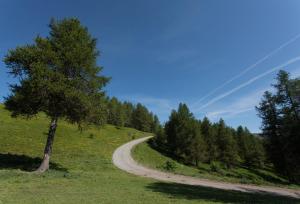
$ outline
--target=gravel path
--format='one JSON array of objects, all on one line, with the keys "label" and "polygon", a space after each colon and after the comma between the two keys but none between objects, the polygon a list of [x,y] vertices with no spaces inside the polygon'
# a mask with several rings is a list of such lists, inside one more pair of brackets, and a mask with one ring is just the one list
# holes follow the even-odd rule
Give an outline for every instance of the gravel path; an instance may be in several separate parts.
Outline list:
[{"label": "gravel path", "polygon": [[135,162],[131,156],[131,151],[134,146],[145,141],[152,137],[150,136],[131,141],[123,145],[116,149],[114,153],[112,158],[114,165],[123,170],[132,174],[139,176],[151,178],[158,180],[183,184],[191,185],[195,185],[215,188],[227,190],[234,190],[243,192],[258,193],[266,193],[284,196],[288,196],[296,198],[300,198],[300,191],[296,190],[273,187],[260,186],[241,184],[228,183],[215,181],[187,176],[180,175],[166,172],[163,172],[145,167]]}]

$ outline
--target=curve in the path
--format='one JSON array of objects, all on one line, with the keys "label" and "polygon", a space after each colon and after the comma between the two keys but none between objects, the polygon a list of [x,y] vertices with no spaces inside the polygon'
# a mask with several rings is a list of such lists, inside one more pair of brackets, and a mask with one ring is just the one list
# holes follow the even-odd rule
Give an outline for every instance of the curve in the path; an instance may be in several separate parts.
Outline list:
[{"label": "curve in the path", "polygon": [[117,148],[113,154],[113,158],[112,158],[114,165],[123,170],[132,174],[139,176],[151,178],[167,182],[171,182],[190,185],[195,185],[216,188],[226,190],[232,190],[244,192],[255,193],[266,193],[283,196],[287,196],[296,198],[300,198],[300,191],[296,190],[288,189],[273,187],[260,186],[241,184],[228,183],[215,181],[187,176],[170,173],[166,172],[162,172],[157,170],[148,168],[141,165],[134,161],[131,155],[131,151],[134,146],[147,140],[152,137],[150,135],[149,137],[145,137],[131,141]]}]

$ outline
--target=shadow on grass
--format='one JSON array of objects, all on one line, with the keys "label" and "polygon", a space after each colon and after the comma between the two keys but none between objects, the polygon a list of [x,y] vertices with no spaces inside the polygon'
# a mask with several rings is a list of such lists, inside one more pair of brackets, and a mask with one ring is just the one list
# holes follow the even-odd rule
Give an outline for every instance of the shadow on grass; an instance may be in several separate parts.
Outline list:
[{"label": "shadow on grass", "polygon": [[193,186],[181,184],[171,183],[156,182],[149,185],[146,188],[152,191],[166,194],[173,198],[180,199],[193,200],[228,203],[288,203],[299,203],[300,200],[288,197],[279,196],[270,194],[260,193],[262,192],[252,193],[247,193],[235,191],[215,189],[213,188],[197,186]]},{"label": "shadow on grass", "polygon": [[[35,157],[35,158],[24,155],[20,155],[7,153],[8,154],[0,153],[0,169],[19,169],[25,171],[33,171],[37,169],[41,163],[42,161],[42,159],[38,157]],[[60,165],[56,163],[50,162],[50,169],[56,170],[59,171],[68,172],[68,170]]]},{"label": "shadow on grass", "polygon": [[162,144],[160,145],[156,145],[155,146],[154,141],[151,137],[151,139],[147,141],[147,143],[149,146],[151,148],[157,151],[161,154],[166,157],[168,157],[178,162],[178,163],[182,163],[185,164],[182,158],[175,156],[173,152],[170,151],[168,147]]}]

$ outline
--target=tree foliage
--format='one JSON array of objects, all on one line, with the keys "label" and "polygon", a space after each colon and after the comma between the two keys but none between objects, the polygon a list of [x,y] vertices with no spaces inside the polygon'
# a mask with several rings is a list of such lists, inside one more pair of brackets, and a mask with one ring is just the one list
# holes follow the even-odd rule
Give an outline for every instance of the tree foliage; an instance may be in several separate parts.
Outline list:
[{"label": "tree foliage", "polygon": [[278,171],[279,172],[289,177],[291,181],[300,182],[300,122],[299,118],[300,114],[300,79],[290,79],[289,74],[284,71],[280,71],[277,76],[277,83],[273,85],[276,91],[274,94],[270,92],[265,92],[261,101],[257,108],[259,115],[262,119],[262,125],[263,135],[266,140],[266,148],[268,157]]},{"label": "tree foliage", "polygon": [[106,113],[107,123],[110,124],[114,125],[118,127],[129,127],[137,129],[142,131],[149,132],[157,132],[161,127],[158,117],[151,112],[144,106],[140,103],[136,104],[136,105],[132,103],[127,101],[123,102],[120,101],[115,97],[110,98],[106,98],[106,105],[107,111]]},{"label": "tree foliage", "polygon": [[101,75],[102,67],[98,66],[96,62],[99,52],[96,48],[96,39],[91,37],[86,27],[83,27],[78,19],[72,18],[59,21],[51,20],[49,37],[36,37],[34,43],[29,45],[21,46],[9,51],[3,60],[9,69],[9,73],[18,79],[18,83],[11,85],[11,93],[5,100],[5,107],[12,112],[12,116],[21,116],[31,117],[42,111],[48,115],[51,121],[45,152],[49,157],[51,153],[53,140],[58,119],[63,118],[69,121],[80,125],[92,123],[103,124],[104,121],[103,114],[105,110],[102,103],[104,95],[103,88],[110,79]]},{"label": "tree foliage", "polygon": [[234,167],[241,163],[241,164],[249,166],[262,167],[265,161],[263,145],[261,139],[251,134],[247,128],[240,127],[236,130],[230,127],[228,127],[222,119],[216,123],[211,123],[208,118],[205,117],[202,121],[196,119],[185,104],[179,104],[178,109],[172,111],[170,116],[164,127],[159,129],[154,140],[155,144],[159,146],[162,150],[165,146],[172,155],[186,163],[198,166],[199,163],[209,163],[214,165],[216,161],[222,163],[225,167],[230,168]]}]

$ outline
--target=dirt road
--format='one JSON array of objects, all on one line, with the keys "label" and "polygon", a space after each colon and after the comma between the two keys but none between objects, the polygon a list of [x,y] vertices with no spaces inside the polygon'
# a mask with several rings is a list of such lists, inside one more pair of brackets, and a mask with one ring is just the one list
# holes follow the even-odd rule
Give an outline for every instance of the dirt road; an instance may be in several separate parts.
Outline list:
[{"label": "dirt road", "polygon": [[296,198],[300,198],[300,191],[296,190],[288,189],[273,187],[260,186],[241,184],[228,183],[209,180],[175,174],[166,172],[162,172],[154,169],[150,169],[141,165],[134,161],[131,155],[131,151],[134,146],[145,141],[152,137],[146,137],[138,139],[129,142],[123,145],[116,149],[114,153],[112,158],[114,165],[123,170],[132,174],[139,176],[151,178],[158,180],[177,183],[202,186],[215,188],[229,190],[233,190],[245,192],[256,193],[266,193],[292,197]]}]

